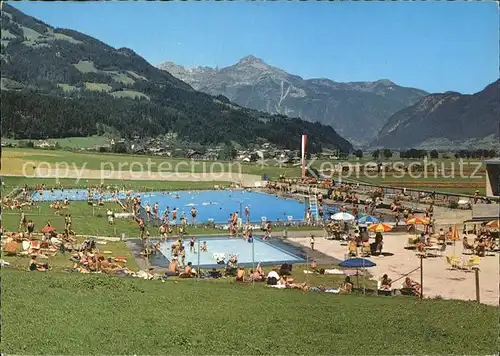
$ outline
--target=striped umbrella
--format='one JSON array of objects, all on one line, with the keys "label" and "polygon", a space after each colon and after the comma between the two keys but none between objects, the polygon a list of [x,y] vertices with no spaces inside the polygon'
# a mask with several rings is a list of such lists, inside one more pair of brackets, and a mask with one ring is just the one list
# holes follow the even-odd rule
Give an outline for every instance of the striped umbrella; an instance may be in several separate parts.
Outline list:
[{"label": "striped umbrella", "polygon": [[500,221],[498,218],[497,220],[493,220],[487,223],[486,226],[490,228],[499,228],[500,226]]},{"label": "striped umbrella", "polygon": [[375,232],[387,232],[392,230],[393,228],[392,226],[384,223],[380,223],[376,224],[373,224],[368,226],[368,231]]},{"label": "striped umbrella", "polygon": [[460,238],[459,234],[459,230],[457,226],[455,224],[452,228],[451,235],[449,239],[451,241],[453,241],[453,246],[454,252],[455,254],[455,250],[456,240],[457,242]]},{"label": "striped umbrella", "polygon": [[406,222],[407,225],[428,225],[430,222],[430,220],[426,218],[422,218],[416,217],[414,218],[408,219]]},{"label": "striped umbrella", "polygon": [[459,234],[459,230],[457,226],[455,224],[452,228],[450,239],[450,241],[458,241],[460,239]]},{"label": "striped umbrella", "polygon": [[363,216],[356,221],[361,224],[376,224],[380,223],[380,219],[379,219],[376,217],[368,215],[364,215],[366,216]]}]

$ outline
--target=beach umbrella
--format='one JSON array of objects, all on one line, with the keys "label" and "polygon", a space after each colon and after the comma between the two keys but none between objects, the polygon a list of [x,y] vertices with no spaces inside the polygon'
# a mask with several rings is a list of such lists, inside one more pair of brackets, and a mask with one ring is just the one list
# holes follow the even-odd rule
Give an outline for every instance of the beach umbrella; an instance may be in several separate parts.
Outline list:
[{"label": "beach umbrella", "polygon": [[331,219],[334,220],[351,221],[355,220],[355,217],[352,215],[348,213],[343,212],[339,212],[331,216]]},{"label": "beach umbrella", "polygon": [[[376,266],[376,263],[375,263],[370,260],[362,258],[352,258],[342,261],[339,265],[340,267],[347,268],[354,268],[357,270],[361,269],[360,268],[364,270],[363,277],[363,291],[365,294],[365,277],[366,273],[365,272],[366,268],[368,268]],[[359,287],[358,273],[357,274],[357,283]]]},{"label": "beach umbrella", "polygon": [[456,241],[458,241],[460,237],[459,236],[459,231],[457,226],[455,224],[452,228],[451,235],[449,239],[451,241],[453,241],[454,251],[455,253],[455,245]]},{"label": "beach umbrella", "polygon": [[457,226],[455,224],[452,228],[450,239],[452,241],[458,241],[460,237],[459,236],[459,231]]},{"label": "beach umbrella", "polygon": [[414,218],[408,219],[406,222],[407,225],[428,225],[430,222],[431,221],[427,218],[422,218],[416,217]]},{"label": "beach umbrella", "polygon": [[368,215],[364,215],[356,221],[360,224],[376,224],[380,223],[380,219],[379,219],[376,217]]},{"label": "beach umbrella", "polygon": [[47,225],[45,226],[41,229],[42,234],[43,233],[50,233],[55,231],[56,229],[54,227]]},{"label": "beach umbrella", "polygon": [[499,228],[500,226],[500,221],[498,218],[497,220],[493,220],[487,223],[486,226],[486,227],[493,228]]},{"label": "beach umbrella", "polygon": [[375,263],[370,260],[362,258],[352,258],[342,261],[339,265],[340,267],[347,268],[367,268],[376,266],[376,263]]},{"label": "beach umbrella", "polygon": [[[430,220],[426,218],[414,217],[415,218],[408,219],[406,222],[407,225],[428,225],[430,222]],[[417,230],[415,226],[415,236],[417,236]]]},{"label": "beach umbrella", "polygon": [[393,228],[392,226],[384,223],[380,223],[376,224],[372,224],[367,227],[368,231],[375,232],[387,232],[392,230]]}]

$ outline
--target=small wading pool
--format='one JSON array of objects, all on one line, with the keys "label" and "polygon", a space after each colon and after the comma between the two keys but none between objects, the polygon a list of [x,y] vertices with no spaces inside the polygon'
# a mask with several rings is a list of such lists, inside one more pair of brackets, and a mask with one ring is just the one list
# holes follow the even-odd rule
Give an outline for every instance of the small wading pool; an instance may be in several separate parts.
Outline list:
[{"label": "small wading pool", "polygon": [[[191,253],[189,245],[190,239],[184,239],[184,244],[186,251],[186,256],[185,263],[191,262],[194,266],[198,266],[198,259],[201,268],[220,268],[225,266],[216,264],[216,254],[224,254],[226,263],[229,259],[230,254],[238,254],[238,265],[251,267],[253,259],[256,267],[259,262],[263,265],[277,265],[287,262],[292,264],[305,262],[304,258],[300,257],[300,250],[286,244],[277,241],[265,242],[259,238],[255,238],[252,252],[252,244],[241,238],[231,238],[224,236],[208,237],[198,236],[195,245],[195,253]],[[161,242],[160,253],[150,257],[151,264],[161,267],[167,267],[171,258],[171,246],[176,240],[171,238],[168,242]],[[204,240],[207,242],[208,251],[199,253],[198,250]],[[254,252],[254,259],[251,257]]]},{"label": "small wading pool", "polygon": [[[210,190],[208,191],[189,191],[169,192],[133,193],[133,197],[140,194],[142,206],[148,203],[152,206],[157,202],[162,213],[168,206],[170,211],[177,207],[179,219],[183,211],[187,219],[191,220],[190,210],[193,206],[198,210],[197,223],[205,223],[211,220],[215,223],[227,223],[231,214],[237,211],[244,220],[245,207],[249,206],[251,222],[260,223],[263,218],[271,221],[302,220],[305,213],[305,204],[296,200],[279,197],[269,194],[244,190]],[[44,191],[40,195],[37,191],[33,195],[34,201],[51,201],[68,199],[74,201],[88,201],[88,192],[84,189],[66,189],[64,190]],[[112,198],[112,194],[104,194],[102,199],[107,200]],[[125,193],[121,192],[115,196],[121,199],[125,199]],[[94,194],[94,199],[101,198],[98,194]]]}]

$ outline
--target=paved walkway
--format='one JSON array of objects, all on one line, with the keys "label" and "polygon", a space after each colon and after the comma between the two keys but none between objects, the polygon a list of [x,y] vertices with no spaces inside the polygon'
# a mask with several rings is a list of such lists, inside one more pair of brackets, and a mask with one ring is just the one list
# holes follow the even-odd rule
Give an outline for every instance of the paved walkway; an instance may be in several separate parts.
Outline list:
[{"label": "paved walkway", "polygon": [[[475,278],[473,272],[454,271],[448,270],[445,257],[432,257],[424,259],[424,297],[435,297],[439,296],[446,299],[475,300]],[[407,239],[409,235],[404,233],[391,232],[384,234],[384,251],[393,254],[392,256],[383,256],[369,258],[378,265],[368,271],[378,278],[387,273],[394,281],[420,266],[420,260],[414,251],[405,249]],[[498,253],[492,256],[480,258],[480,293],[481,303],[499,306],[499,257]],[[316,249],[332,257],[342,260],[346,257],[347,247],[341,246],[339,241],[334,241],[323,239],[316,239]],[[471,256],[462,255],[462,246],[460,242],[454,247],[449,244],[443,256],[454,255],[467,259]],[[289,239],[304,246],[308,246],[310,239],[303,237],[296,237]],[[409,275],[413,279],[420,282],[420,271],[418,270]],[[395,287],[399,288],[404,279],[397,281]]]}]

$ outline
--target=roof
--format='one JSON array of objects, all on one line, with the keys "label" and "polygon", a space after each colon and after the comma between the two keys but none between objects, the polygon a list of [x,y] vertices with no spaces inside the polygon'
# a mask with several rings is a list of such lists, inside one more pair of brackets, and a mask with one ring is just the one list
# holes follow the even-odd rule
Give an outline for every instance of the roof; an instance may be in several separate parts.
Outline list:
[{"label": "roof", "polygon": [[469,219],[464,221],[462,222],[464,223],[479,223],[491,221],[493,219],[490,217],[480,217],[478,218]]},{"label": "roof", "polygon": [[490,165],[500,165],[500,158],[494,158],[492,159],[483,161],[485,162],[485,164]]}]

